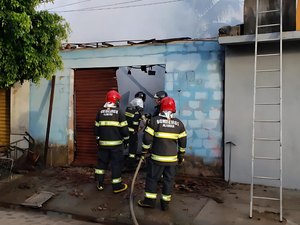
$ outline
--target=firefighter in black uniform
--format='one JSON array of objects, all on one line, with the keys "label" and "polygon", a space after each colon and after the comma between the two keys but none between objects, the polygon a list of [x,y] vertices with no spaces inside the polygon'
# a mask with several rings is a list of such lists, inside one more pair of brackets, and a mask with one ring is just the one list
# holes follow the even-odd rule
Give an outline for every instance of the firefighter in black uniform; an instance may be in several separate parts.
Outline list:
[{"label": "firefighter in black uniform", "polygon": [[128,125],[130,135],[129,138],[129,149],[128,162],[128,166],[129,168],[133,168],[135,166],[137,157],[138,141],[138,136],[140,121],[145,120],[144,109],[144,103],[146,99],[146,95],[144,92],[140,91],[135,94],[135,98],[131,101],[129,105],[126,109],[125,114]]},{"label": "firefighter in black uniform", "polygon": [[164,97],[161,102],[161,113],[156,117],[152,117],[148,125],[145,130],[143,140],[143,150],[144,154],[147,150],[150,154],[147,170],[147,174],[145,186],[145,195],[144,199],[138,201],[138,205],[142,207],[147,207],[154,208],[156,203],[158,181],[162,178],[163,185],[161,199],[160,201],[162,210],[167,210],[171,197],[174,182],[176,165],[183,163],[187,140],[187,134],[184,125],[179,119],[175,118],[173,113],[176,113],[176,107],[174,99],[170,97]]},{"label": "firefighter in black uniform", "polygon": [[116,90],[112,90],[107,92],[105,105],[99,110],[96,116],[95,125],[95,132],[98,149],[97,154],[97,158],[98,162],[95,171],[96,180],[98,181],[97,188],[99,191],[103,190],[105,172],[108,168],[109,162],[111,165],[111,170],[112,188],[114,193],[118,193],[124,191],[128,188],[127,184],[122,182],[121,174],[123,163],[123,145],[128,147],[129,133],[126,118],[123,112],[118,108],[121,96]]},{"label": "firefighter in black uniform", "polygon": [[157,91],[159,92],[155,93],[154,98],[156,104],[154,114],[153,112],[153,117],[156,116],[158,116],[160,112],[160,107],[161,101],[163,98],[168,96],[168,94],[164,91]]}]

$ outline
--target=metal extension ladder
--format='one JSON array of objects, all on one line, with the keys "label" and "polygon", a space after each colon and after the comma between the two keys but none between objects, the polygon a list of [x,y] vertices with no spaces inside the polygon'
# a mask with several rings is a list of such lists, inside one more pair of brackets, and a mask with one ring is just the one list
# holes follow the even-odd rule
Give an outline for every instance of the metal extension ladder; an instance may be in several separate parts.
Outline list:
[{"label": "metal extension ladder", "polygon": [[[254,82],[253,111],[252,149],[252,160],[251,164],[252,168],[251,179],[250,202],[250,213],[249,217],[252,218],[253,206],[253,200],[279,201],[279,206],[280,222],[283,218],[282,211],[282,29],[282,21],[283,15],[282,4],[282,0],[279,0],[279,7],[271,10],[261,10],[260,0],[256,0],[256,20],[255,43]],[[267,183],[275,182],[275,186],[279,188],[279,196],[267,196],[267,194],[261,194],[254,193],[254,183],[260,183],[264,181]],[[272,14],[278,15],[278,22],[267,24],[261,22],[259,17]],[[263,33],[263,28],[279,28],[279,32],[270,34]],[[276,170],[272,167],[276,165]],[[272,175],[268,175],[271,171]]]}]

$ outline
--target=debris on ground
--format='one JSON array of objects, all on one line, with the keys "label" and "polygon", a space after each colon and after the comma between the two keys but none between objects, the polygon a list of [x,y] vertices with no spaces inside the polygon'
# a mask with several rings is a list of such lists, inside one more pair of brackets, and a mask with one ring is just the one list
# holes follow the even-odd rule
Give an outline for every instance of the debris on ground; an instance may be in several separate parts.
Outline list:
[{"label": "debris on ground", "polygon": [[182,191],[195,193],[205,193],[214,192],[217,190],[225,190],[227,187],[227,183],[224,181],[220,179],[216,178],[209,178],[201,177],[197,178],[185,177],[177,177],[175,183],[175,189],[178,191]]},{"label": "debris on ground", "polygon": [[108,208],[106,203],[102,204],[100,204],[100,205],[96,207],[91,209],[91,211],[101,211],[109,209]]},{"label": "debris on ground", "polygon": [[[219,178],[192,177],[184,176],[176,176],[175,178],[174,191],[182,193],[196,193],[202,196],[208,197],[214,199],[217,203],[221,203],[224,201],[218,195],[218,191],[224,190],[228,188],[228,183]],[[94,173],[94,168],[86,167],[58,167],[53,169],[54,173],[48,175],[51,176],[54,174],[57,179],[61,181],[67,181],[67,184],[72,185],[75,187],[81,184],[86,183],[91,183],[95,182]],[[135,184],[135,190],[139,192],[144,190],[146,173],[143,169],[138,175]],[[122,178],[124,182],[130,185],[133,177],[133,173],[127,173],[122,173]],[[83,191],[75,188],[69,195],[76,197],[81,197],[84,195]],[[105,182],[107,185],[111,183],[110,171],[106,175]],[[160,181],[158,185],[163,185]]]},{"label": "debris on ground", "polygon": [[73,192],[68,193],[72,196],[77,197],[82,197],[84,195],[83,190],[75,189],[73,190],[71,191]]}]

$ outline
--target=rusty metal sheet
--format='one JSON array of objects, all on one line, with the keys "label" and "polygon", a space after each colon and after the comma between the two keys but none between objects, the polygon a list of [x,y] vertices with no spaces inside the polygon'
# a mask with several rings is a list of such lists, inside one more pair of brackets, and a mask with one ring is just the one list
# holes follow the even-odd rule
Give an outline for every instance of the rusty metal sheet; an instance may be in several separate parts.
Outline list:
[{"label": "rusty metal sheet", "polygon": [[74,91],[75,127],[75,155],[73,165],[88,166],[95,165],[97,160],[96,157],[97,148],[94,133],[94,123],[97,111],[104,104],[107,91],[113,89],[117,89],[116,70],[115,68],[107,68],[103,69],[83,69],[75,70],[74,77]]}]

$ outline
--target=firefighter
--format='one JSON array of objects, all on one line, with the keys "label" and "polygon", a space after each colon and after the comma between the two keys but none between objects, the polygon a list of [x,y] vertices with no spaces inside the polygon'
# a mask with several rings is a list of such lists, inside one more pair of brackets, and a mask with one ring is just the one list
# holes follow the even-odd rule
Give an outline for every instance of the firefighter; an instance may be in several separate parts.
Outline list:
[{"label": "firefighter", "polygon": [[122,182],[121,174],[123,163],[123,144],[126,148],[128,145],[129,137],[129,133],[126,118],[124,114],[119,108],[119,103],[121,96],[116,90],[111,90],[107,92],[106,98],[106,102],[102,108],[98,112],[96,116],[95,125],[95,130],[96,140],[98,148],[97,155],[97,166],[95,170],[95,177],[97,181],[97,189],[100,191],[104,189],[104,181],[105,173],[108,168],[109,162],[111,166],[111,170],[112,188],[114,193],[118,193],[124,191],[128,188],[127,184]]},{"label": "firefighter", "polygon": [[165,91],[157,91],[159,92],[155,93],[154,98],[156,104],[154,114],[153,112],[153,116],[158,116],[158,115],[160,112],[160,108],[161,100],[165,97],[169,96],[168,95]]},{"label": "firefighter", "polygon": [[180,164],[184,161],[184,157],[187,140],[187,135],[183,123],[178,119],[173,116],[176,111],[176,107],[174,99],[170,97],[164,97],[161,102],[160,113],[157,117],[152,117],[148,125],[145,130],[143,140],[143,153],[149,152],[150,154],[147,164],[147,173],[145,187],[145,194],[144,199],[138,201],[138,206],[145,207],[154,208],[156,203],[158,182],[161,178],[163,184],[161,197],[160,201],[162,210],[167,210],[170,202],[174,182],[176,165]]},{"label": "firefighter", "polygon": [[138,134],[141,120],[145,120],[144,109],[144,103],[146,99],[146,95],[144,92],[140,91],[135,94],[135,98],[131,101],[125,112],[126,119],[128,123],[129,133],[130,134],[129,139],[129,148],[128,163],[128,167],[130,168],[134,168],[137,159],[138,139]]}]

